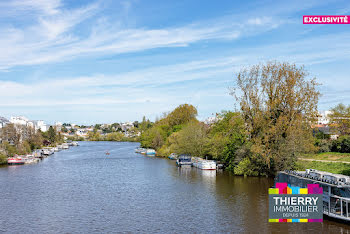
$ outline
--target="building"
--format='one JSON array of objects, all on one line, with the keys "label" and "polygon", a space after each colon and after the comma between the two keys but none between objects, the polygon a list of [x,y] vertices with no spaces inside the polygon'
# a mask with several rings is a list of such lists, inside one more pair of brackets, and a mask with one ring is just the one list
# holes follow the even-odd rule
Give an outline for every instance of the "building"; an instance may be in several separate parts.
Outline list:
[{"label": "building", "polygon": [[6,124],[10,123],[8,119],[5,118],[0,116],[0,128],[4,128],[2,127],[6,126]]},{"label": "building", "polygon": [[60,122],[56,122],[55,124],[56,130],[60,132],[62,129],[63,124]]},{"label": "building", "polygon": [[27,126],[29,121],[29,119],[23,116],[18,116],[16,117],[12,117],[10,118],[10,122],[14,124],[15,125],[22,125]]},{"label": "building", "polygon": [[319,112],[318,119],[318,124],[327,125],[329,124],[331,120],[330,116],[331,116],[333,112],[331,111],[325,111],[323,112]]},{"label": "building", "polygon": [[134,126],[132,122],[125,122],[127,123],[122,123],[120,124],[122,131],[126,132],[127,131],[133,128],[134,128]]}]

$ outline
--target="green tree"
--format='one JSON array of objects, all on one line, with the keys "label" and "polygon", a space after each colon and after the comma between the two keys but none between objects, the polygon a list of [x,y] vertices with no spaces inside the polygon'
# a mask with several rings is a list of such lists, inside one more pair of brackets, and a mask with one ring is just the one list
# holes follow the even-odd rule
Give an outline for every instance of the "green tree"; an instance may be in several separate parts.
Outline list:
[{"label": "green tree", "polygon": [[187,123],[192,120],[197,116],[197,109],[192,105],[187,104],[183,104],[181,105],[180,105],[176,108],[169,114],[168,114],[166,118],[169,125],[171,127],[176,126],[174,125],[179,125]]},{"label": "green tree", "polygon": [[207,134],[207,128],[203,123],[196,121],[198,120],[195,120],[191,121],[178,132],[177,144],[175,147],[176,152],[180,154],[189,154],[193,156],[202,157],[206,156],[206,146],[208,141]]},{"label": "green tree", "polygon": [[51,143],[51,144],[55,143],[57,138],[55,129],[51,126],[50,126],[48,130],[48,139]]}]

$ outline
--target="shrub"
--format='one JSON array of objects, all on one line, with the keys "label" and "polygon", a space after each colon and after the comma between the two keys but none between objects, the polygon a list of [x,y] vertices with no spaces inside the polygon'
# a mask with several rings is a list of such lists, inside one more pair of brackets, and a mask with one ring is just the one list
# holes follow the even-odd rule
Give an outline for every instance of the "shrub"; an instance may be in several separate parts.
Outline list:
[{"label": "shrub", "polygon": [[345,135],[340,137],[336,140],[334,140],[331,148],[333,152],[350,153],[350,135]]},{"label": "shrub", "polygon": [[8,164],[7,163],[7,156],[2,154],[0,154],[0,165]]},{"label": "shrub", "polygon": [[234,169],[234,174],[238,175],[251,176],[259,176],[259,172],[256,170],[254,169],[257,168],[253,165],[248,157],[247,157],[240,161],[239,163]]}]

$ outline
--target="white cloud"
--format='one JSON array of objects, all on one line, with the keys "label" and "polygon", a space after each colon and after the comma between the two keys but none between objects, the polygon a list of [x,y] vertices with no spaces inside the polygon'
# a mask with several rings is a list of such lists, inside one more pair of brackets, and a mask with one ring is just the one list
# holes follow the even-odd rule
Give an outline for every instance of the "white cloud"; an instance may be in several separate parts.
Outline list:
[{"label": "white cloud", "polygon": [[[239,37],[256,34],[273,29],[281,23],[278,19],[256,17],[251,20],[239,20],[227,17],[189,24],[184,26],[163,28],[157,29],[136,27],[132,28],[123,28],[121,22],[112,22],[98,16],[100,5],[94,4],[75,9],[62,9],[62,2],[51,0],[51,4],[44,4],[44,1],[28,1],[15,1],[7,5],[14,7],[25,7],[29,11],[31,6],[37,10],[41,10],[43,14],[36,15],[33,23],[21,28],[10,26],[3,27],[0,31],[0,52],[0,70],[7,70],[13,66],[24,65],[32,65],[69,60],[82,56],[93,56],[103,54],[117,54],[141,51],[155,48],[168,47],[188,46],[189,44],[205,40],[233,40]],[[94,16],[94,23],[84,27],[85,33],[81,33],[82,30],[76,30],[79,25]]]}]

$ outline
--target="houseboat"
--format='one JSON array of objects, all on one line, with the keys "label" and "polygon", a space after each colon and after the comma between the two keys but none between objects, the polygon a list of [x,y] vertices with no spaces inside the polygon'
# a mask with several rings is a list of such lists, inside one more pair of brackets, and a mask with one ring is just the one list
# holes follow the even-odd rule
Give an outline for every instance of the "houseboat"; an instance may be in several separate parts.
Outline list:
[{"label": "houseboat", "polygon": [[306,171],[287,171],[279,172],[276,178],[276,182],[285,182],[291,186],[295,186],[299,187],[306,188],[308,184],[319,184],[323,189],[323,213],[327,216],[336,219],[344,221],[350,222],[350,177],[348,176],[315,170],[311,169],[307,169]]},{"label": "houseboat", "polygon": [[176,162],[177,166],[181,167],[183,166],[187,166],[192,167],[192,160],[190,155],[187,155],[183,154],[179,156]]},{"label": "houseboat", "polygon": [[23,158],[19,156],[14,156],[16,157],[9,157],[8,160],[8,165],[21,165],[25,164],[25,161],[27,161]]},{"label": "houseboat", "polygon": [[200,168],[198,169],[205,170],[216,170],[216,162],[212,160],[207,160],[200,158],[196,157],[192,159],[193,163],[193,167]]}]

